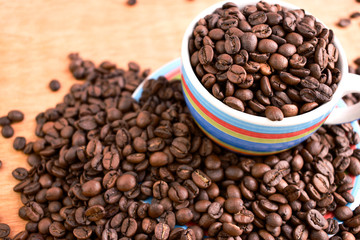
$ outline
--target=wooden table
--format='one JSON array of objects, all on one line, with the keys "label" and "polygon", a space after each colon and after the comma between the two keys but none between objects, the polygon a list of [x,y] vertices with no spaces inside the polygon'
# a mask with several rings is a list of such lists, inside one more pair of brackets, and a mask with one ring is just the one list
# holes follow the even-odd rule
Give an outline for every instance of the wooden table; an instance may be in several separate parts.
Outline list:
[{"label": "wooden table", "polygon": [[[125,4],[126,0],[109,0],[105,1],[89,0],[61,0],[57,1],[37,0],[30,1],[12,0],[0,0],[0,116],[7,114],[8,110],[19,109],[25,113],[25,121],[14,125],[15,135],[11,140],[0,137],[0,158],[3,162],[3,166],[0,170],[0,222],[6,222],[12,227],[12,235],[24,229],[25,222],[18,217],[18,208],[22,206],[19,194],[13,192],[12,188],[17,182],[11,176],[12,170],[20,166],[29,167],[26,161],[26,156],[20,152],[13,150],[12,143],[15,136],[25,136],[29,140],[34,140],[35,116],[40,112],[59,103],[75,81],[68,71],[68,62],[67,55],[71,52],[79,52],[83,58],[94,60],[97,64],[103,60],[109,60],[115,62],[118,66],[126,67],[128,61],[133,60],[139,62],[143,68],[150,68],[154,70],[173,59],[179,57],[182,36],[187,26],[199,11],[219,0],[139,0],[137,5],[130,7]],[[360,11],[360,4],[352,0],[341,1],[335,0],[306,0],[300,1],[290,0],[295,4],[317,16],[333,29],[344,46],[350,62],[360,55],[360,35],[359,20],[355,19],[347,29],[336,28],[335,23],[342,17],[347,17],[354,11]],[[62,85],[61,90],[53,94],[48,87],[48,82],[54,78],[59,79]]]}]

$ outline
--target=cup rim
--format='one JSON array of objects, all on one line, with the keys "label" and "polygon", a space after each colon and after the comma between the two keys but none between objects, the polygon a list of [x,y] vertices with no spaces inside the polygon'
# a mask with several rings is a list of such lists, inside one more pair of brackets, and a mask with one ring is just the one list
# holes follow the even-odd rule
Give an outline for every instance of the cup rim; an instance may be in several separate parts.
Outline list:
[{"label": "cup rim", "polygon": [[[272,121],[265,117],[252,115],[244,112],[239,111],[228,106],[216,98],[203,86],[198,78],[195,74],[190,62],[190,57],[188,49],[188,41],[198,20],[214,12],[217,8],[221,8],[226,2],[234,2],[238,7],[242,8],[248,5],[254,5],[261,1],[257,0],[237,0],[227,1],[225,0],[212,5],[199,13],[191,22],[188,26],[183,37],[181,51],[181,63],[190,81],[201,95],[216,108],[222,112],[236,119],[258,125],[276,127],[292,126],[305,123],[322,116],[326,116],[343,96],[344,88],[344,79],[348,73],[348,64],[345,52],[337,37],[334,35],[333,42],[339,53],[339,59],[337,63],[342,75],[337,88],[330,101],[320,105],[320,106],[313,110],[302,114],[290,117],[284,117],[284,119],[280,121]],[[265,2],[272,4],[278,4],[291,10],[297,9],[301,9],[300,7],[280,0],[266,0]],[[315,17],[317,21],[323,24],[326,28],[330,29],[319,19],[313,15]],[[307,14],[312,14],[306,11],[304,12]]]}]

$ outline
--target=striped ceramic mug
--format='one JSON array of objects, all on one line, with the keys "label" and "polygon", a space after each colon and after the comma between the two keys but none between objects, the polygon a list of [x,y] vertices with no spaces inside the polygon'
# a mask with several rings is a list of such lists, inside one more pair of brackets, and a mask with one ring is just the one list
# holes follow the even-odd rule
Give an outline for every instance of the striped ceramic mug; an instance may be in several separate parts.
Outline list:
[{"label": "striped ceramic mug", "polygon": [[[340,108],[334,108],[344,95],[353,92],[360,92],[360,76],[348,73],[348,65],[345,53],[338,39],[334,36],[334,43],[339,51],[339,60],[336,66],[342,71],[342,78],[332,98],[332,100],[309,112],[297,116],[284,118],[282,121],[272,121],[264,117],[256,116],[241,112],[229,107],[217,99],[206,90],[197,77],[191,67],[188,44],[189,39],[198,20],[213,12],[228,1],[224,1],[211,6],[199,14],[191,23],[188,27],[183,37],[181,53],[181,61],[182,85],[186,103],[199,127],[214,141],[220,145],[236,152],[251,155],[265,155],[280,152],[290,148],[305,140],[323,124],[335,124],[349,122],[360,118],[360,103],[350,107]],[[292,4],[279,1],[271,1],[265,1],[271,4],[278,4],[289,9],[300,9]],[[241,8],[252,3],[254,5],[259,1],[249,0],[239,0],[234,2]]]}]

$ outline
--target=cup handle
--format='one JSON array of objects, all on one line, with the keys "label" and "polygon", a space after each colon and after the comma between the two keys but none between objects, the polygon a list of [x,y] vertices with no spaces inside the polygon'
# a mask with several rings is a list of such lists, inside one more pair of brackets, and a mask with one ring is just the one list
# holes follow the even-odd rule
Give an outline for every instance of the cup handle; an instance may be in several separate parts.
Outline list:
[{"label": "cup handle", "polygon": [[[334,108],[333,110],[325,122],[325,124],[340,124],[354,121],[360,119],[360,102],[357,103],[353,105],[341,108]],[[343,88],[344,86],[343,96],[344,96],[350,93],[360,93],[360,75],[350,73],[348,74],[347,74],[345,82]]]}]

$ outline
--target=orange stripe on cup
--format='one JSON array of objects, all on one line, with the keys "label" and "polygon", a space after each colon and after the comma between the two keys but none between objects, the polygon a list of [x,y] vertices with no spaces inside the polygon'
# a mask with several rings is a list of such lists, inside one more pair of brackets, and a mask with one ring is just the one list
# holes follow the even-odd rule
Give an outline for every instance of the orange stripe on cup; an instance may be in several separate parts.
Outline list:
[{"label": "orange stripe on cup", "polygon": [[214,115],[202,106],[194,96],[190,90],[185,80],[184,79],[183,75],[181,75],[183,86],[185,87],[185,91],[186,93],[191,99],[194,103],[203,113],[204,114],[199,114],[203,116],[205,115],[209,117],[214,121],[226,128],[234,132],[251,137],[253,137],[265,139],[279,139],[292,137],[296,137],[296,136],[305,134],[308,132],[310,132],[318,127],[325,121],[327,117],[321,121],[310,127],[298,131],[280,134],[270,134],[254,132],[239,128],[228,123],[220,119]]}]

